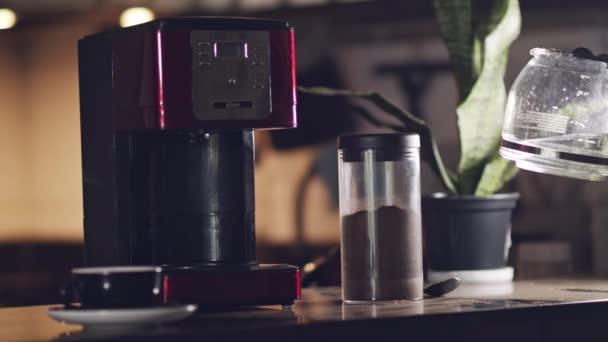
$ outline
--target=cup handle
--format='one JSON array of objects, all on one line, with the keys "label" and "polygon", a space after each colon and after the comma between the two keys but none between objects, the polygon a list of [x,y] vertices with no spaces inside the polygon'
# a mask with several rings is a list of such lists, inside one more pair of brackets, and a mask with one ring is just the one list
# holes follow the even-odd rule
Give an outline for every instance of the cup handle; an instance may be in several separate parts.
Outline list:
[{"label": "cup handle", "polygon": [[72,303],[74,299],[75,291],[75,283],[76,283],[74,279],[70,279],[69,281],[60,288],[59,292],[61,299],[62,302],[66,308],[71,308],[75,307]]}]

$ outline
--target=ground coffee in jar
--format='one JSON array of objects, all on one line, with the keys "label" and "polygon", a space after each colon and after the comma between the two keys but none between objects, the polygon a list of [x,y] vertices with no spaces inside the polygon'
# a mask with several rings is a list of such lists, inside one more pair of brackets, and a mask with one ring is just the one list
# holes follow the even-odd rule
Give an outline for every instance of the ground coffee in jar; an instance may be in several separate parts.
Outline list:
[{"label": "ground coffee in jar", "polygon": [[342,299],[348,303],[421,299],[423,295],[422,242],[420,206],[419,155],[419,139],[417,135],[409,134],[372,134],[340,137],[339,144],[340,201],[341,223]]}]

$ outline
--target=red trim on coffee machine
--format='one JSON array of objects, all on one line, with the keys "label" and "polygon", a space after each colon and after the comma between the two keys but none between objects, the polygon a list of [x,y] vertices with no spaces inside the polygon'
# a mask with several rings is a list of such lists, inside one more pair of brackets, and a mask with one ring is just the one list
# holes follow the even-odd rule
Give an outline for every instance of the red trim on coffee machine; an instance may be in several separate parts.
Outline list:
[{"label": "red trim on coffee machine", "polygon": [[162,50],[162,36],[160,31],[157,31],[156,34],[157,56],[158,78],[158,107],[159,115],[158,120],[159,124],[159,128],[164,129],[165,127],[165,108],[164,104],[163,81],[163,73]]},{"label": "red trim on coffee machine", "polygon": [[198,120],[193,113],[192,93],[183,89],[191,89],[192,82],[190,30],[159,30],[153,31],[133,30],[115,36],[112,43],[114,71],[113,77],[112,100],[115,128],[119,130],[164,129],[191,129],[196,128],[219,129],[228,127],[232,129],[245,128],[293,128],[297,126],[294,34],[293,30],[269,31],[270,44],[272,109],[270,115],[262,119],[252,120]]}]

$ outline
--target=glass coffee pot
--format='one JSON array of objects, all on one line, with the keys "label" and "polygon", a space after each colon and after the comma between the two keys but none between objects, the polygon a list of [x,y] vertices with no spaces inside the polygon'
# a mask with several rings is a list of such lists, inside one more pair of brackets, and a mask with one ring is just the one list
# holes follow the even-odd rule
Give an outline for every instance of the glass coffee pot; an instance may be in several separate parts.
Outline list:
[{"label": "glass coffee pot", "polygon": [[608,174],[608,55],[594,56],[588,49],[580,48],[570,52],[541,48],[536,48],[531,51],[532,58],[521,72],[513,84],[508,96],[502,134],[501,157],[515,161],[519,168],[544,173],[590,180],[604,180]]}]

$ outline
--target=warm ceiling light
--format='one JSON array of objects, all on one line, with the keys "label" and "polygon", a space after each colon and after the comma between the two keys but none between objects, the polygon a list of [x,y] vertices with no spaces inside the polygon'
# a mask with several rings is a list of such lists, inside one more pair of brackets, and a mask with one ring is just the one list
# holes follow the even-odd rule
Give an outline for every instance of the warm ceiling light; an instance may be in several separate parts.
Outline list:
[{"label": "warm ceiling light", "polygon": [[126,27],[131,26],[143,23],[153,20],[155,17],[153,11],[148,8],[144,7],[132,7],[123,11],[120,17],[120,27]]},{"label": "warm ceiling light", "polygon": [[16,23],[17,19],[17,16],[15,12],[9,9],[5,8],[0,8],[0,30],[12,28]]}]

